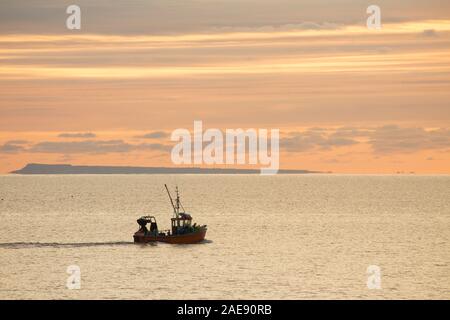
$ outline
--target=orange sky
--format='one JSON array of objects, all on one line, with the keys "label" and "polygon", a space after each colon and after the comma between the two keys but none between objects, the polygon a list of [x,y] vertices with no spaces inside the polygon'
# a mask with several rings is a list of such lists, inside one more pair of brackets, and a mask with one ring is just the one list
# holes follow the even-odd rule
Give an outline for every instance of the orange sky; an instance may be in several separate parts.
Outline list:
[{"label": "orange sky", "polygon": [[231,26],[209,24],[205,26],[190,22],[176,30],[140,33],[116,29],[106,32],[104,26],[82,25],[82,30],[76,32],[52,28],[41,21],[36,22],[39,27],[13,31],[11,19],[3,22],[5,27],[0,35],[0,173],[6,173],[30,162],[115,165],[172,166],[170,159],[170,133],[179,127],[192,130],[193,120],[202,120],[206,128],[279,128],[281,132],[280,167],[285,168],[354,173],[391,173],[395,172],[450,173],[450,22],[436,5],[430,7],[435,10],[422,18],[409,9],[410,19],[384,20],[381,32],[365,28],[365,11],[361,11],[361,21],[325,21],[292,23],[286,10],[285,16],[289,23],[283,24],[282,14],[278,13],[278,24],[270,20],[271,26],[264,25],[264,21],[252,21],[252,25],[241,24],[237,21]]}]

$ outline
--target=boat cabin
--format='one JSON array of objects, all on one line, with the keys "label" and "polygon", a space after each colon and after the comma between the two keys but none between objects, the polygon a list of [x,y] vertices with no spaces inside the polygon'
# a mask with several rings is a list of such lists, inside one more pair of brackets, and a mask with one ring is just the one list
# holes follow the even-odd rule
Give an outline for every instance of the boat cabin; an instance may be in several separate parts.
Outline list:
[{"label": "boat cabin", "polygon": [[171,226],[172,234],[178,234],[183,232],[183,231],[191,229],[192,218],[189,214],[185,213],[177,213],[179,214],[175,217],[171,219]]}]

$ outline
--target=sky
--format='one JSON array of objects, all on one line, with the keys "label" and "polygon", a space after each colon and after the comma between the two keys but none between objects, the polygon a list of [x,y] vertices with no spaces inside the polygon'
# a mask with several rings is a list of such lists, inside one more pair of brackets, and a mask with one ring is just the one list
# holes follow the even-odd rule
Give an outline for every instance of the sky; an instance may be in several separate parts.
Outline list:
[{"label": "sky", "polygon": [[[0,173],[7,173],[30,163],[63,163],[97,165],[172,166],[170,151],[175,143],[170,140],[170,133],[179,128],[192,130],[194,121],[201,120],[205,128],[231,129],[235,128],[280,129],[280,167],[286,169],[302,169],[343,173],[450,173],[450,1],[432,1],[287,0],[152,0],[86,1],[2,0],[0,4]],[[381,8],[382,30],[371,30],[366,27],[367,7],[375,3]],[[68,30],[66,7],[76,3],[81,9],[81,30]]]}]

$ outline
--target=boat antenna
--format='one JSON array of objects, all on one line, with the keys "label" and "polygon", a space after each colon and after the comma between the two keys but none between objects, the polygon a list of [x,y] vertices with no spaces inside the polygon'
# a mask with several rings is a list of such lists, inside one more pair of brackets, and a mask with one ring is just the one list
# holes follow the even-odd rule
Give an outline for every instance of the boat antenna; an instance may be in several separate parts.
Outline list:
[{"label": "boat antenna", "polygon": [[164,185],[168,194],[172,207],[173,207],[175,216],[178,216],[178,214],[177,210],[175,206],[172,198],[168,188],[166,184]]},{"label": "boat antenna", "polygon": [[178,186],[176,186],[176,197],[177,195],[176,202],[176,207],[178,210],[177,209],[178,213],[181,206],[182,209],[184,213],[185,211],[185,210],[181,202],[178,189]]}]

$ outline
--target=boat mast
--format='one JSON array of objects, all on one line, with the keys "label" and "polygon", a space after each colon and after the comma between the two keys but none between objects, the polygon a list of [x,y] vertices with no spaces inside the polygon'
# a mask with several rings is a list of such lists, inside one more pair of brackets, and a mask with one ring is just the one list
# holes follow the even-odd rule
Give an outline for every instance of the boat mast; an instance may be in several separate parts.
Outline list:
[{"label": "boat mast", "polygon": [[178,192],[178,185],[177,187],[176,185],[175,190],[177,194],[177,198],[176,202],[177,206],[177,212],[180,213],[180,208],[184,210],[182,212],[186,212],[186,209],[185,211],[183,205],[181,204],[180,195]]},{"label": "boat mast", "polygon": [[178,205],[179,201],[178,196],[178,188],[177,190],[177,207],[174,204],[174,203],[168,188],[166,184],[165,183],[165,187],[167,192],[172,206],[174,210],[174,213],[175,217],[178,217],[178,212],[177,208],[178,206],[178,208],[179,210],[179,205]]},{"label": "boat mast", "polygon": [[176,205],[177,213],[179,212],[180,204],[179,193],[177,185],[176,188]]}]

